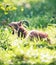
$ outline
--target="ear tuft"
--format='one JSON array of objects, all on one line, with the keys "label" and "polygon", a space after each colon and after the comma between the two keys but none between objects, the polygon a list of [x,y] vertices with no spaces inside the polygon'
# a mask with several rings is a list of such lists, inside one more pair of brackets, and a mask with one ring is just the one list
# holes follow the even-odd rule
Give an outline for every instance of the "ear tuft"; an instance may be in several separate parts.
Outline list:
[{"label": "ear tuft", "polygon": [[22,21],[19,21],[18,24],[20,27],[22,25]]}]

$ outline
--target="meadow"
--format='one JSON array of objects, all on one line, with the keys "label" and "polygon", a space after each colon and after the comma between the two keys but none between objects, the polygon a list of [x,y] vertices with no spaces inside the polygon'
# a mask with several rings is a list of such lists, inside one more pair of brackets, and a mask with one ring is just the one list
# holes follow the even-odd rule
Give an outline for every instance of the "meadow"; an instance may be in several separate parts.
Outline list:
[{"label": "meadow", "polygon": [[[56,12],[55,14],[56,8],[55,9],[56,5],[56,3],[55,5],[56,0],[50,0],[52,1],[48,0],[47,1],[45,0],[22,0],[24,1],[20,0],[1,0],[0,3],[0,65],[56,65]],[[13,35],[12,34],[12,30],[8,25],[10,22],[15,21],[15,22],[20,20],[27,20],[29,24],[29,26],[28,26],[25,24],[24,24],[27,30],[37,30],[45,32],[49,35],[49,37],[51,40],[51,44],[49,44],[49,43],[39,39],[38,42],[34,39],[34,41],[26,40],[23,38],[21,40],[21,38],[17,36],[17,33]]]}]

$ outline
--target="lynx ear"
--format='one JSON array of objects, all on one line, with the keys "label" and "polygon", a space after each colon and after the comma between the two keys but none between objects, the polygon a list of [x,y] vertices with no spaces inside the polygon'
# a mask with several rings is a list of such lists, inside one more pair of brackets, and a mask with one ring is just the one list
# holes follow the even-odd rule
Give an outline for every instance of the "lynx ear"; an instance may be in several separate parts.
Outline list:
[{"label": "lynx ear", "polygon": [[22,21],[19,21],[18,24],[20,27],[22,25]]}]

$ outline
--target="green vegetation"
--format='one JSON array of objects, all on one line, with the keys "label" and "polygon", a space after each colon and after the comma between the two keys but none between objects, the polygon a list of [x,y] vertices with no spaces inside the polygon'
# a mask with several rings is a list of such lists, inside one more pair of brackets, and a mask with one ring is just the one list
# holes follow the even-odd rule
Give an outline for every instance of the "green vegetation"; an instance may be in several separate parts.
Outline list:
[{"label": "green vegetation", "polygon": [[[25,0],[0,0],[0,65],[56,65],[56,0],[50,0],[52,1],[48,0],[27,0],[29,1]],[[9,23],[13,21],[18,21],[20,20],[27,20],[29,23],[29,27],[26,26],[27,29],[30,30],[34,29],[46,32],[47,34],[48,32],[49,37],[51,40],[51,44],[48,43],[43,40],[44,41],[39,40],[38,43],[34,38],[34,41],[27,40],[23,39],[17,37],[17,34],[13,35],[12,34],[11,35],[12,31],[8,26],[8,22]]]}]

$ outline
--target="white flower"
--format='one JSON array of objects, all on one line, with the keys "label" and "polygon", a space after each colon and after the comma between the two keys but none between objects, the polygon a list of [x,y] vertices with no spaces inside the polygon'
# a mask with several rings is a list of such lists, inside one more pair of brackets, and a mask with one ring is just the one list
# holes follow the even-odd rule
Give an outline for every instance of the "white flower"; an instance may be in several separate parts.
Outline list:
[{"label": "white flower", "polygon": [[12,46],[18,46],[18,40],[16,38],[16,40],[12,42]]},{"label": "white flower", "polygon": [[40,58],[42,62],[50,62],[53,58],[53,56],[50,56],[47,52],[47,54],[42,53]]}]

